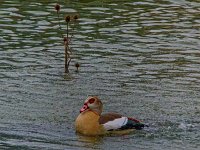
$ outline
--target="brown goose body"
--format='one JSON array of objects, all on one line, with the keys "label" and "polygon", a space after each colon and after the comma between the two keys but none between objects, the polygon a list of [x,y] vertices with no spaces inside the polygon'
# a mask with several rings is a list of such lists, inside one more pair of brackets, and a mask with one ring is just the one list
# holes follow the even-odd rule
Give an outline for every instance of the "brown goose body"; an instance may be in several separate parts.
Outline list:
[{"label": "brown goose body", "polygon": [[75,128],[77,132],[86,135],[101,135],[109,133],[111,131],[122,131],[126,130],[127,131],[131,131],[137,129],[141,129],[145,126],[140,121],[133,118],[125,117],[119,114],[115,113],[109,113],[101,115],[103,107],[103,105],[101,101],[100,101],[98,97],[88,97],[85,101],[85,102],[82,108],[81,108],[79,116],[76,119],[75,124]]}]

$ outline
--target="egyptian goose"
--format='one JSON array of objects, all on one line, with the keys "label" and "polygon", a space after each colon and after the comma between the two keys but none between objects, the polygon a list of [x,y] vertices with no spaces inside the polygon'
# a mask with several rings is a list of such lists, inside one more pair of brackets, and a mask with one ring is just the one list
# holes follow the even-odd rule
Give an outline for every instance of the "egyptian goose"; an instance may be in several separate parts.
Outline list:
[{"label": "egyptian goose", "polygon": [[131,130],[131,131],[137,129],[135,130],[139,130],[145,127],[145,125],[138,120],[137,120],[133,118],[125,117],[119,114],[115,113],[111,113],[103,114],[101,115],[103,107],[103,105],[99,98],[95,96],[89,96],[85,101],[83,106],[80,111],[80,113],[75,122],[75,127],[77,132],[86,135],[101,135],[106,134],[111,132],[109,131],[123,131],[132,129]]}]

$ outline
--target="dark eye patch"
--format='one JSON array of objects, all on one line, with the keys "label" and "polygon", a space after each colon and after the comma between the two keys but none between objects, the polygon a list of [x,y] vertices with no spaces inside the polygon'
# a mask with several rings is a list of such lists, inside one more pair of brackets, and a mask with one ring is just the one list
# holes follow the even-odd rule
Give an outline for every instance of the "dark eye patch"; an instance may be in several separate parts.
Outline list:
[{"label": "dark eye patch", "polygon": [[95,99],[94,98],[91,98],[91,100],[90,98],[88,102],[91,104],[94,103]]}]

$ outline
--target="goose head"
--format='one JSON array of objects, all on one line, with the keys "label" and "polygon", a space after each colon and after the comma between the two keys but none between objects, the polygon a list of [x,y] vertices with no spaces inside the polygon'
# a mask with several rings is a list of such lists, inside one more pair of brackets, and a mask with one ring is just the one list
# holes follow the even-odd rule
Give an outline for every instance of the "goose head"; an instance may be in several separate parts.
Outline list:
[{"label": "goose head", "polygon": [[100,99],[96,96],[89,96],[85,101],[83,106],[80,110],[80,113],[83,113],[90,110],[91,111],[92,111],[98,114],[99,115],[102,113],[103,105]]}]

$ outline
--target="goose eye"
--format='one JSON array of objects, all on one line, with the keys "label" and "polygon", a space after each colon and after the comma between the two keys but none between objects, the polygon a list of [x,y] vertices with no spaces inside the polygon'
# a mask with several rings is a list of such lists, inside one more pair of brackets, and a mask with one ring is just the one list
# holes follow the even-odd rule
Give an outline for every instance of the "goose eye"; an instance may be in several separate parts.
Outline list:
[{"label": "goose eye", "polygon": [[91,104],[94,103],[95,99],[94,98],[91,98],[91,100],[90,98],[88,102]]}]

